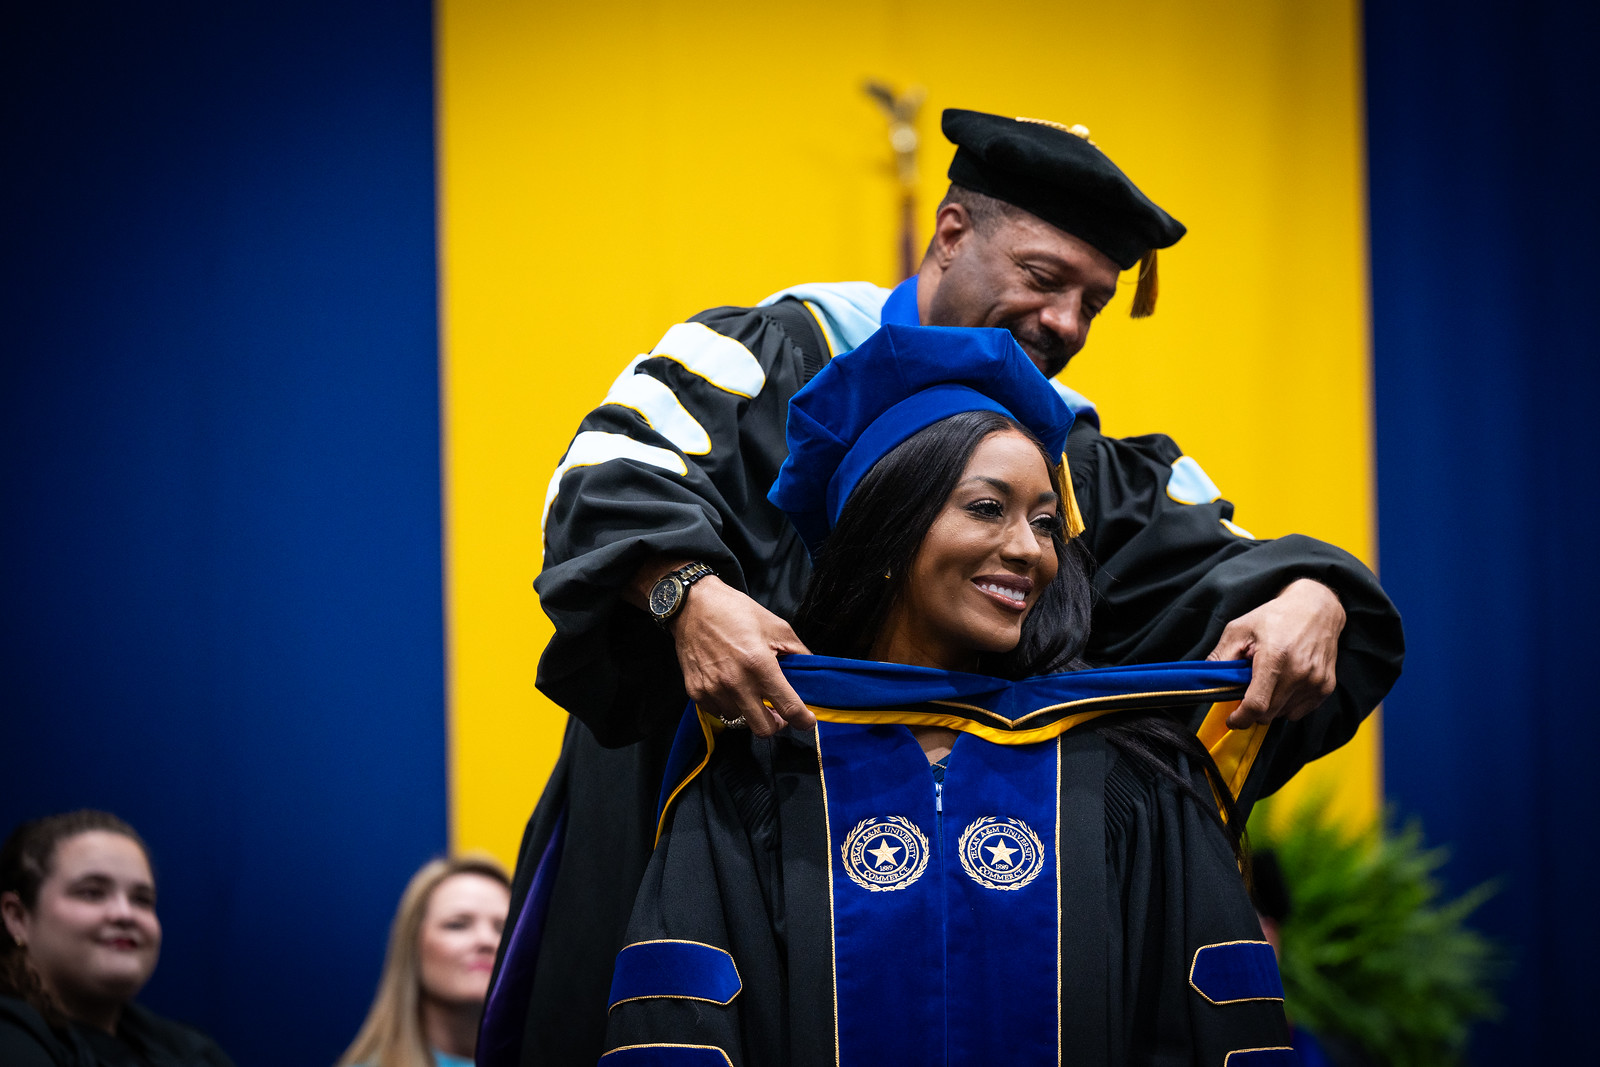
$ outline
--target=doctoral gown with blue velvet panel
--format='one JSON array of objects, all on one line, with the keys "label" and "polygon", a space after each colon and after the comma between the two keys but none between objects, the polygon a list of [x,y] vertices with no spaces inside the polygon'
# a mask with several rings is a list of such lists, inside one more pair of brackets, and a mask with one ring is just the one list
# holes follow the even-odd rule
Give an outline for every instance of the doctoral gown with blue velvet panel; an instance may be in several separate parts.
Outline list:
[{"label": "doctoral gown with blue velvet panel", "polygon": [[[1275,966],[1216,815],[1124,755],[1112,739],[1117,723],[1179,698],[1159,669],[1085,672],[1076,689],[1069,675],[1050,702],[1074,706],[998,728],[971,705],[993,702],[972,694],[861,713],[840,710],[848,669],[834,671],[825,707],[812,676],[789,675],[822,720],[815,735],[790,731],[769,740],[705,725],[715,751],[673,799],[634,911],[623,956],[635,956],[615,973],[604,1064],[1198,1064],[1265,1065],[1281,1061],[1289,1042]],[[940,787],[905,722],[933,724],[967,716]],[[1174,665],[1204,699],[1237,696],[1246,673],[1236,665]],[[1174,755],[1171,768],[1211,797],[1203,770]],[[670,980],[649,976],[639,962],[654,956]],[[1252,760],[1243,778],[1285,771]]]}]

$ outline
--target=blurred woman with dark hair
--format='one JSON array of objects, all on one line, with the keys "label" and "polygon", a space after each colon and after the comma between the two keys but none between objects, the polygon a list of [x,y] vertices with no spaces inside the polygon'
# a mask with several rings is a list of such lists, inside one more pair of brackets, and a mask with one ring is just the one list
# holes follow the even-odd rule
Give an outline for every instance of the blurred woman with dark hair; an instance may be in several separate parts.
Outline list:
[{"label": "blurred woman with dark hair", "polygon": [[465,856],[428,862],[411,879],[403,893],[391,929],[387,955],[375,1000],[357,1036],[338,1064],[345,1067],[470,1067],[475,1053],[478,1027],[495,955],[509,906],[509,879],[503,868],[489,856]]},{"label": "blurred woman with dark hair", "polygon": [[85,810],[24,822],[0,848],[0,909],[8,935],[0,945],[0,1062],[9,1067],[87,1067],[103,1064],[149,1067],[231,1067],[231,1061],[210,1039],[192,1028],[158,1017],[132,1001],[154,972],[161,944],[161,928],[156,912],[156,890],[147,848],[133,828],[112,814]]}]

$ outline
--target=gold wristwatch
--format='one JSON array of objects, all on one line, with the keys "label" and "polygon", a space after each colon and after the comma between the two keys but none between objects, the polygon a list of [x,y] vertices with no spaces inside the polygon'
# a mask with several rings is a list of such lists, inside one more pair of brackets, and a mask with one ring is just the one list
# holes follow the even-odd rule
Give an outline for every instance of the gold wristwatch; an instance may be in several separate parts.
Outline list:
[{"label": "gold wristwatch", "polygon": [[696,561],[667,573],[654,584],[648,597],[647,608],[653,620],[664,629],[672,618],[682,609],[690,586],[700,579],[717,574],[711,566],[703,562]]}]

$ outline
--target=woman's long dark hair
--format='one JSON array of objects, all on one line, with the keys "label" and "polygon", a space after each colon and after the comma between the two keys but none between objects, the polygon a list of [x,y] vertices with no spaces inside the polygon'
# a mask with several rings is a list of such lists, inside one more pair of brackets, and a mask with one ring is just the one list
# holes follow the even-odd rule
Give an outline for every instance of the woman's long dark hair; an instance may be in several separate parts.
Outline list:
[{"label": "woman's long dark hair", "polygon": [[[909,576],[913,560],[979,444],[992,433],[1015,430],[1037,446],[1058,496],[1064,496],[1060,458],[1049,454],[1033,434],[1010,418],[990,411],[971,411],[946,418],[914,434],[878,461],[853,490],[835,527],[817,552],[809,585],[794,620],[795,633],[816,654],[870,660],[872,648]],[[1057,574],[1025,620],[1018,646],[1008,653],[981,656],[978,672],[1012,680],[1087,667],[1083,659],[1094,596],[1088,575],[1089,559],[1079,540],[1064,538],[1064,505],[1058,504],[1058,531],[1053,538],[1058,564]],[[1170,782],[1222,826],[1243,869],[1248,868],[1242,821],[1209,753],[1193,733],[1155,711],[1127,717],[1119,716],[1097,727],[1108,742],[1151,777]],[[1212,784],[1209,797],[1175,767],[1179,754],[1201,769]]]}]

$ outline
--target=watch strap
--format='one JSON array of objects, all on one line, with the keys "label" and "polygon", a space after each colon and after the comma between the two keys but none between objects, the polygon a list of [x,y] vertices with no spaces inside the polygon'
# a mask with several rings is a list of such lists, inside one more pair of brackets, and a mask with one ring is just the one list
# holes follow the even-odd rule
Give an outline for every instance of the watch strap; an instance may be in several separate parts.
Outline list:
[{"label": "watch strap", "polygon": [[714,575],[715,571],[709,564],[699,561],[694,561],[669,573],[668,577],[675,577],[686,589],[702,578]]}]

